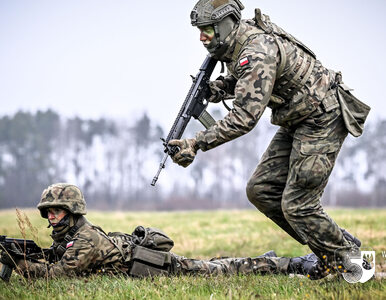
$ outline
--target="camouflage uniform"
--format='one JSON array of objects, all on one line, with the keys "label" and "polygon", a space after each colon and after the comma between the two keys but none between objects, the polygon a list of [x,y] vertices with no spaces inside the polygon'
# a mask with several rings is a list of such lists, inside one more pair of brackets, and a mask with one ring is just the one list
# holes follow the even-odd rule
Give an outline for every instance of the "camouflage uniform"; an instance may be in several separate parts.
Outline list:
[{"label": "camouflage uniform", "polygon": [[175,261],[175,274],[192,275],[202,274],[205,275],[218,275],[247,274],[253,273],[256,274],[274,274],[281,273],[286,274],[290,273],[289,268],[290,258],[284,257],[275,257],[263,256],[252,258],[228,258],[205,260],[190,259],[173,254]]},{"label": "camouflage uniform", "polygon": [[[123,264],[120,252],[105,234],[85,220],[82,216],[77,222],[85,222],[75,234],[71,241],[67,242],[65,251],[62,255],[56,254],[56,262],[53,264],[40,263],[27,261],[26,267],[22,267],[23,275],[34,277],[43,277],[47,276],[51,278],[56,277],[65,276],[84,275],[92,273],[107,272],[127,271],[127,267]],[[55,240],[52,246],[57,250],[63,241],[63,237]],[[20,266],[26,262],[20,262]]]},{"label": "camouflage uniform", "polygon": [[[83,216],[77,221],[84,223],[76,233],[71,241],[67,243],[66,251],[61,255],[57,255],[55,263],[49,265],[45,263],[25,261],[19,261],[19,272],[25,276],[29,276],[33,278],[44,277],[48,276],[50,278],[65,276],[84,275],[95,273],[104,273],[115,274],[120,273],[127,274],[128,270],[128,265],[123,258],[121,252],[115,244],[115,240],[105,234],[102,230],[86,221]],[[268,257],[214,259],[210,261],[190,259],[171,253],[172,259],[171,274],[175,275],[186,274],[196,275],[197,274],[205,274],[218,275],[222,274],[253,273],[287,273],[290,258]],[[59,239],[52,244],[56,250],[63,240]]]},{"label": "camouflage uniform", "polygon": [[[73,185],[65,183],[58,183],[50,186],[43,191],[41,200],[38,207],[43,218],[48,218],[47,209],[55,207],[68,210],[68,214],[55,226],[51,236],[54,241],[52,245],[54,257],[49,259],[55,263],[51,264],[44,262],[33,262],[26,260],[17,260],[18,272],[25,276],[34,278],[43,277],[53,278],[63,276],[85,275],[93,273],[117,273],[130,274],[130,269],[135,258],[135,248],[147,247],[168,252],[175,243],[159,230],[147,231],[139,225],[140,230],[135,230],[132,235],[121,233],[112,233],[106,234],[100,227],[90,224],[83,215],[86,214],[86,203],[80,189]],[[164,274],[210,274],[217,275],[221,274],[252,273],[285,273],[289,272],[290,258],[269,257],[268,255],[255,258],[236,258],[214,259],[210,261],[190,259],[171,253],[171,259]],[[142,240],[137,238],[143,234],[147,237]],[[151,239],[152,233],[156,232],[156,238]],[[145,235],[145,231],[150,234]],[[147,240],[147,244],[142,243]],[[157,244],[157,249],[153,247]]]},{"label": "camouflage uniform", "polygon": [[[356,137],[362,133],[363,125],[370,108],[351,95],[348,88],[342,84],[340,74],[325,68],[308,48],[256,10],[256,18],[251,20],[240,20],[221,45],[221,55],[211,54],[220,60],[226,62],[229,74],[223,80],[226,92],[234,95],[233,109],[213,126],[196,134],[196,144],[204,152],[246,134],[255,127],[266,107],[270,107],[272,111],[271,122],[280,126],[247,185],[246,189],[248,198],[257,208],[302,244],[307,244],[321,258],[333,261],[335,250],[343,248],[357,248],[354,244],[346,240],[337,224],[329,217],[320,204],[321,197],[343,142],[349,131]],[[193,25],[198,26],[197,20],[209,18],[208,11],[214,11],[212,18],[218,17],[221,13],[230,11],[225,9],[227,5],[234,10],[237,5],[230,0],[200,0],[194,9],[191,16]]]}]

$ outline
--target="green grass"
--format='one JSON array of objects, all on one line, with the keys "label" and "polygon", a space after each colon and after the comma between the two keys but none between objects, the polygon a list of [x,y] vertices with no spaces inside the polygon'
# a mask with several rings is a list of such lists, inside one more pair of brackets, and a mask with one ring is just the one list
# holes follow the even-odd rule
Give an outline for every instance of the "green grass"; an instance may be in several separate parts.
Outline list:
[{"label": "green grass", "polygon": [[[305,278],[273,275],[268,276],[250,275],[210,277],[201,276],[193,277],[186,276],[169,278],[165,277],[139,280],[120,276],[95,276],[84,278],[27,281],[17,275],[13,275],[9,284],[0,281],[0,299],[39,299],[43,298],[68,299],[90,298],[109,299],[289,299],[386,299],[385,279],[373,279],[365,283],[350,284],[336,276],[317,281],[311,281]],[[190,257],[206,259],[216,256],[256,256],[271,249],[275,250],[279,256],[296,256],[308,253],[309,249],[293,240],[263,215],[254,210],[236,210],[230,211],[180,212],[132,212],[124,213],[91,211],[87,218],[93,223],[101,226],[106,231],[122,231],[131,233],[137,225],[157,227],[166,232],[175,242],[174,253]],[[386,233],[385,228],[386,210],[340,210],[328,210],[331,217],[342,227],[347,229],[362,240],[363,246],[376,250],[376,272],[385,272],[386,267],[380,251],[386,251]],[[47,222],[41,218],[36,210],[24,210],[34,227],[39,229],[37,234],[27,230],[27,238],[38,239],[40,246],[47,247],[51,244],[50,230],[46,228]],[[14,237],[22,237],[18,224],[15,211],[0,211],[0,233]]]}]

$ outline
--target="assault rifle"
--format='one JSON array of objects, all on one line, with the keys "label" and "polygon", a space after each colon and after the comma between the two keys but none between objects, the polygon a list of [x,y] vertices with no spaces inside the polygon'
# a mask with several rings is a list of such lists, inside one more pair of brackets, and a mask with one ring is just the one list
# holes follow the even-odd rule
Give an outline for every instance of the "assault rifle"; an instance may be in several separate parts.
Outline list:
[{"label": "assault rifle", "polygon": [[179,147],[175,146],[168,146],[169,140],[178,139],[182,137],[184,131],[192,116],[200,121],[206,129],[213,125],[215,121],[212,117],[206,110],[208,103],[205,99],[209,94],[209,83],[210,77],[218,61],[208,55],[204,61],[196,77],[193,77],[193,83],[173,125],[166,139],[160,138],[163,142],[164,150],[165,154],[161,162],[157,173],[153,179],[151,185],[154,186],[162,169],[165,168],[165,163],[169,155],[174,156],[179,151]]},{"label": "assault rifle", "polygon": [[[4,235],[0,235],[0,251],[7,253],[14,259],[25,259],[31,261],[36,261],[42,258],[49,262],[53,262],[54,256],[54,252],[52,248],[47,248],[43,249],[38,246],[33,240],[17,239],[13,238],[8,238]],[[5,281],[9,281],[12,273],[12,267],[3,264],[0,273],[0,278]],[[12,244],[15,244],[16,248],[21,252],[15,252],[12,248]]]}]

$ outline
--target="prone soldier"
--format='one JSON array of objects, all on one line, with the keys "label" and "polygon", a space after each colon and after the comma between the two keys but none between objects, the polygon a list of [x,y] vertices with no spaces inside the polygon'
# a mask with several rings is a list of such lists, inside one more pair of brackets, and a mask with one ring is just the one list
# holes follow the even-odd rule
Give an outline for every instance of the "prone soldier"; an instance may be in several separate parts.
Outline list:
[{"label": "prone soldier", "polygon": [[48,219],[49,224],[53,229],[51,236],[53,240],[50,263],[44,260],[32,261],[22,258],[21,249],[12,248],[14,252],[20,251],[19,256],[13,256],[5,251],[1,252],[0,262],[15,269],[21,275],[32,278],[46,277],[51,278],[66,276],[78,276],[96,273],[126,274],[132,276],[139,277],[159,275],[199,274],[210,275],[248,273],[264,274],[269,273],[298,274],[314,276],[316,256],[312,254],[297,258],[279,257],[272,251],[255,258],[226,258],[207,260],[190,259],[175,254],[170,251],[174,244],[170,238],[160,230],[138,226],[132,235],[116,232],[106,234],[100,227],[91,224],[84,216],[86,212],[86,202],[80,189],[74,185],[66,183],[57,183],[50,186],[43,191],[38,207],[42,217]]}]

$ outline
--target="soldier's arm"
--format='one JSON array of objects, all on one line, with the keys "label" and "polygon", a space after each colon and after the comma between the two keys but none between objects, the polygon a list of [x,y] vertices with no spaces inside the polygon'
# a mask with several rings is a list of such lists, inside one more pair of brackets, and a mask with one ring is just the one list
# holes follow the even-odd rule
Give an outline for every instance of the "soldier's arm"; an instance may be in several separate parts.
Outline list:
[{"label": "soldier's arm", "polygon": [[233,103],[233,109],[221,120],[217,121],[215,125],[204,131],[198,132],[196,136],[197,143],[201,150],[206,151],[245,134],[254,128],[264,111],[269,101],[275,81],[277,64],[277,56],[278,50],[274,41],[270,36],[264,35],[260,35],[240,53],[236,73],[239,78],[235,87],[235,99]]},{"label": "soldier's arm", "polygon": [[52,278],[57,277],[79,275],[90,270],[93,266],[94,263],[99,257],[98,251],[90,241],[82,238],[73,239],[73,244],[67,248],[61,259],[56,263],[52,265],[47,265],[43,263],[34,263],[27,261],[21,261],[19,264],[19,271],[24,276],[29,276],[33,278],[46,277]]}]

